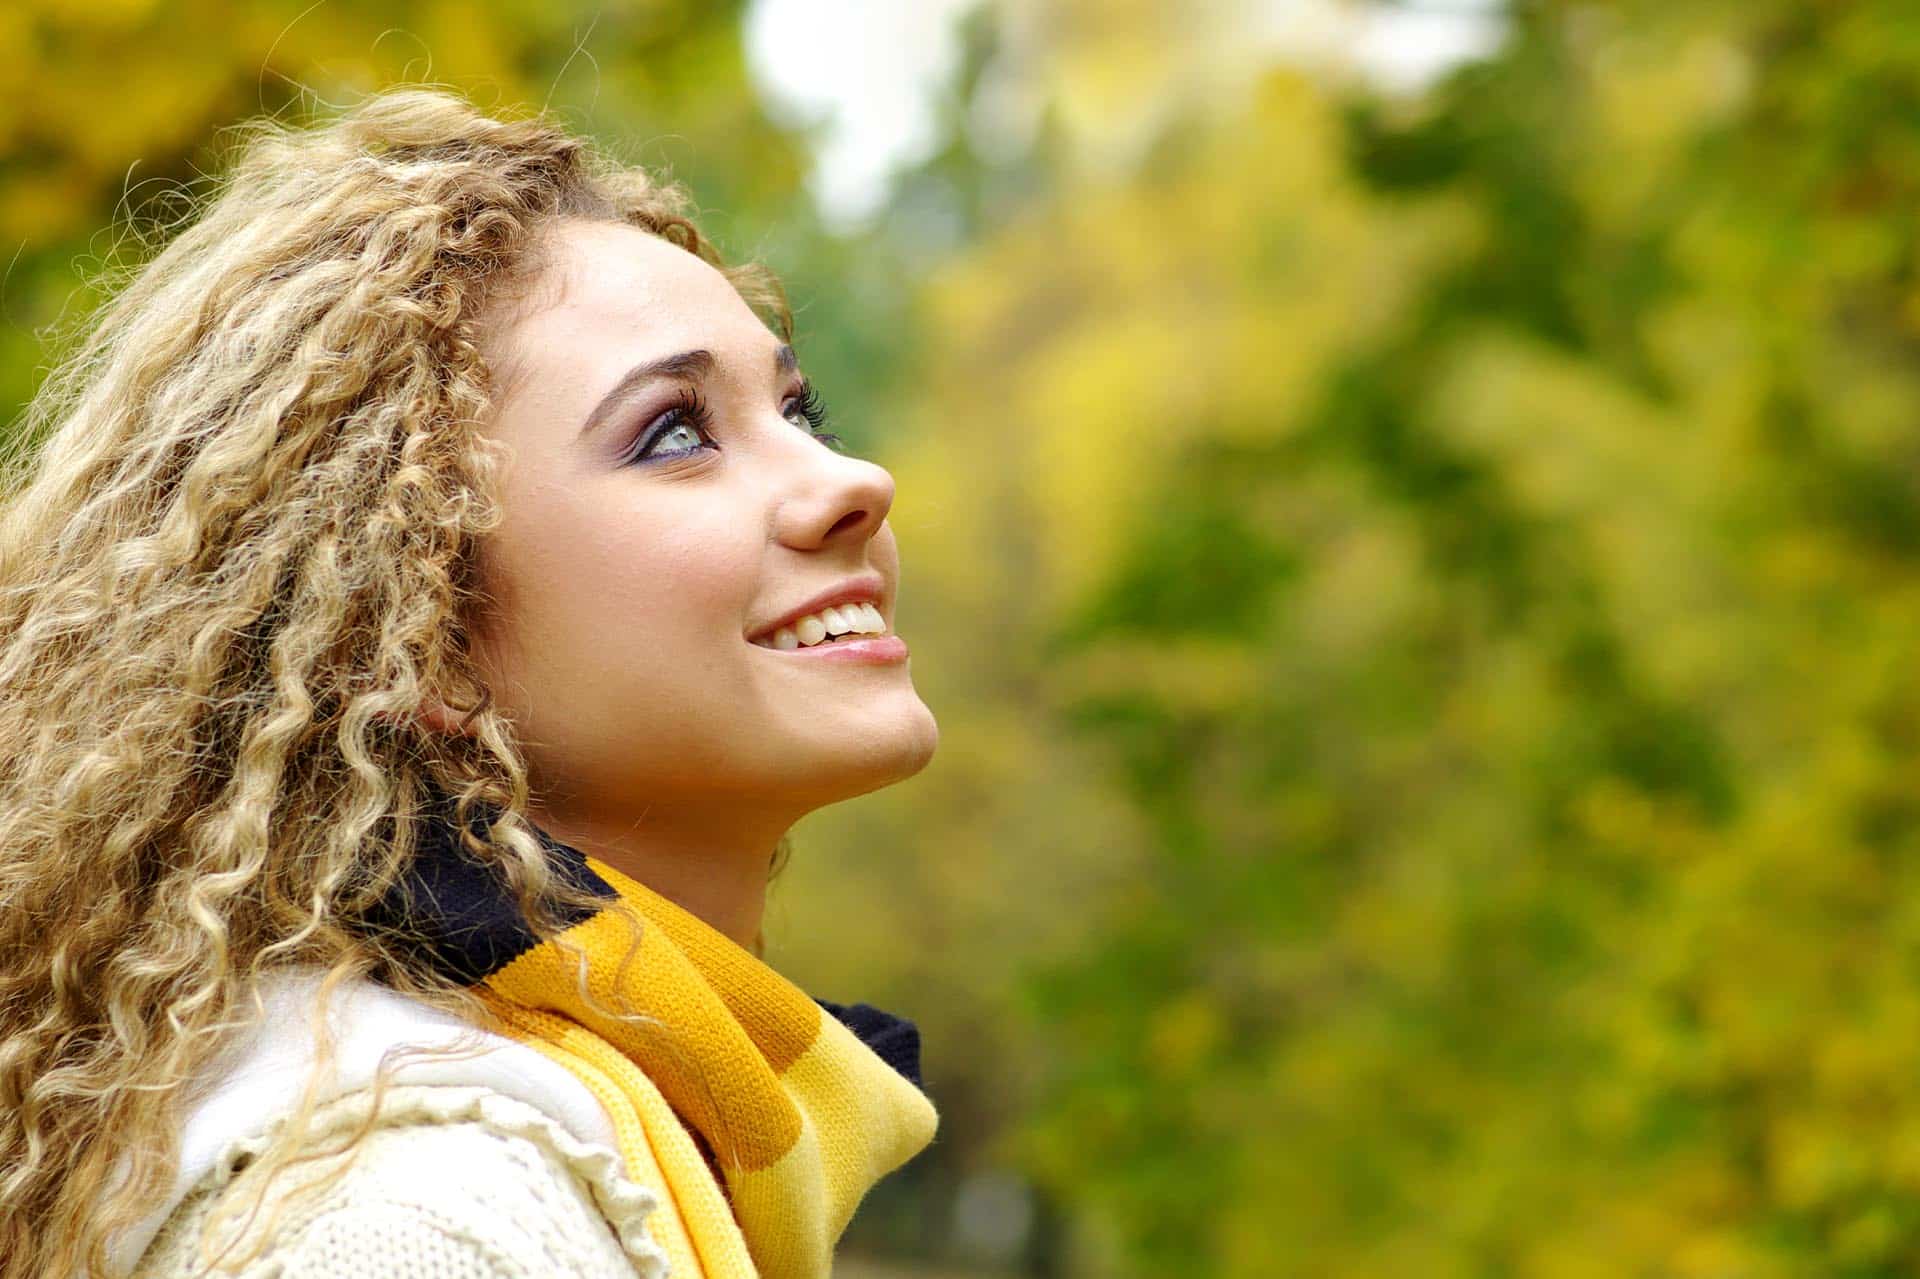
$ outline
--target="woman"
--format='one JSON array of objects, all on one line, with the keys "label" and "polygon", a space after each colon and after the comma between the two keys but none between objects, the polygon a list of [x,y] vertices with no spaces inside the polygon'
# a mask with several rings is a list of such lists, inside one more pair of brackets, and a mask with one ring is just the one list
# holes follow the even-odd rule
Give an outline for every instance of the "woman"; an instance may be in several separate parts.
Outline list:
[{"label": "woman", "polygon": [[835,1242],[866,1190],[934,1138],[911,1021],[810,998],[761,961],[761,908],[789,827],[806,812],[913,775],[938,742],[891,621],[899,578],[887,471],[840,451],[794,355],[779,286],[761,270],[723,265],[689,219],[684,191],[613,162],[545,120],[492,119],[437,89],[376,94],[328,126],[301,132],[258,121],[218,195],[100,313],[27,409],[0,529],[0,1279],[139,1274],[826,1276]]}]

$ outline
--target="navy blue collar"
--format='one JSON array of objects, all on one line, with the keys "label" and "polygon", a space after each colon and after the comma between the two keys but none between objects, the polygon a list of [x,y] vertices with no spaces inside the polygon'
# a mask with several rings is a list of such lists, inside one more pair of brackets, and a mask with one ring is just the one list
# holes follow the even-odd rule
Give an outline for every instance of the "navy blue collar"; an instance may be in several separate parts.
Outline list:
[{"label": "navy blue collar", "polygon": [[[364,923],[400,939],[421,967],[471,986],[537,944],[533,934],[502,878],[465,851],[457,836],[451,801],[429,804],[419,826],[415,858],[395,884],[364,916]],[[843,1005],[814,997],[816,1003],[846,1026],[893,1069],[924,1090],[920,1069],[920,1035],[914,1022],[863,1003]],[[573,886],[600,897],[615,898],[618,892],[591,869],[583,853],[533,826],[557,874]],[[576,909],[562,914],[571,925],[585,921],[593,912]],[[483,836],[487,818],[478,816],[472,832]]]},{"label": "navy blue collar", "polygon": [[920,1034],[914,1022],[863,1003],[844,1006],[814,997],[816,1002],[847,1026],[872,1050],[898,1072],[924,1091],[920,1068]]}]

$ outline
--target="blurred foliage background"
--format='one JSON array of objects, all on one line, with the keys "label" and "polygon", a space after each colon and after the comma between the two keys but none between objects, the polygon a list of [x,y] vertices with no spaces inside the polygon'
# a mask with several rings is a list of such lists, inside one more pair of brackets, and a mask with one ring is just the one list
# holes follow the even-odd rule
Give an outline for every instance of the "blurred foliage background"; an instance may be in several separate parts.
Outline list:
[{"label": "blurred foliage background", "polygon": [[[1281,0],[988,0],[952,6],[956,58],[927,90],[934,132],[861,220],[825,217],[810,183],[824,128],[773,93],[748,52],[764,6],[667,0],[14,1],[0,10],[10,90],[0,97],[0,390],[17,406],[39,377],[48,327],[92,303],[82,279],[157,244],[209,170],[220,127],[262,110],[290,117],[400,79],[453,84],[484,105],[546,104],[626,155],[688,182],[727,254],[768,261],[793,291],[802,355],[852,446],[892,469],[916,682],[943,725],[940,755],[919,778],[808,818],[770,902],[770,959],[823,998],[867,1000],[916,1018],[943,1129],[933,1148],[875,1189],[845,1242],[848,1276],[1890,1276],[1920,1269],[1920,10],[1900,0],[1640,0],[1403,6],[1498,34],[1416,82],[1369,73],[1342,40],[1388,7]],[[789,71],[799,81],[857,80],[890,58],[883,41]],[[1313,11],[1333,35],[1309,55],[1279,39]],[[787,31],[824,19],[825,2],[785,6]]]}]

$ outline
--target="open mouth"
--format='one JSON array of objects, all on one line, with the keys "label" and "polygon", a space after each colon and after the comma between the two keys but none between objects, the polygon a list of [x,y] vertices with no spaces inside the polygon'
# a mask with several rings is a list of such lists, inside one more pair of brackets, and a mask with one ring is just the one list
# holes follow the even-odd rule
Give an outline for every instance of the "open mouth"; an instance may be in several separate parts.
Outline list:
[{"label": "open mouth", "polygon": [[790,651],[869,639],[888,634],[887,624],[876,606],[867,601],[830,607],[801,618],[767,635],[751,640],[758,646]]}]

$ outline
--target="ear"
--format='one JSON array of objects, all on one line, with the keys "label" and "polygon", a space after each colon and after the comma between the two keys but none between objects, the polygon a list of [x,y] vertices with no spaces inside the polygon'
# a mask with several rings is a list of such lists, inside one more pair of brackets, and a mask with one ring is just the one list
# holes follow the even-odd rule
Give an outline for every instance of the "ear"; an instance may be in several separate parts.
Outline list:
[{"label": "ear", "polygon": [[453,736],[465,735],[470,731],[462,727],[463,716],[452,711],[436,698],[428,698],[410,716],[385,712],[377,712],[375,718],[397,723],[410,720],[432,732]]},{"label": "ear", "polygon": [[437,699],[428,698],[416,713],[416,719],[434,731],[450,735],[464,735],[467,731],[462,725],[464,716],[454,713]]}]

